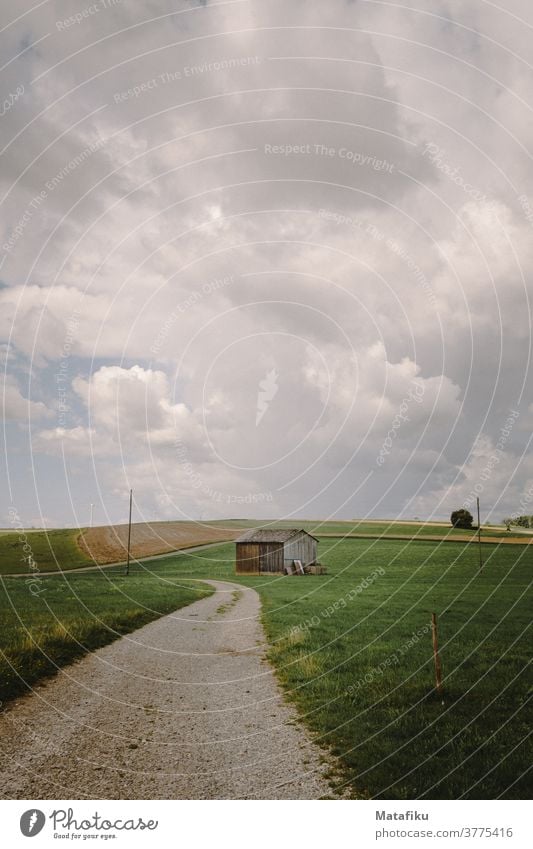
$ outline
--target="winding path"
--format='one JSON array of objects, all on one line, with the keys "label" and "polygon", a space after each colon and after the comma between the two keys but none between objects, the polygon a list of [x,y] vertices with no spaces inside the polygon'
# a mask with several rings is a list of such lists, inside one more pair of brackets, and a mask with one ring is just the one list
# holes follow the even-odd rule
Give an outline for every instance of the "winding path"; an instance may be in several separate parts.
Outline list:
[{"label": "winding path", "polygon": [[89,798],[120,799],[181,798],[206,799],[315,799],[334,796],[324,776],[327,768],[320,751],[297,720],[294,710],[284,701],[275,678],[264,657],[265,639],[259,619],[260,601],[256,591],[226,582],[207,581],[217,592],[152,623],[59,671],[58,675],[9,707],[0,717],[0,788],[3,799]]}]

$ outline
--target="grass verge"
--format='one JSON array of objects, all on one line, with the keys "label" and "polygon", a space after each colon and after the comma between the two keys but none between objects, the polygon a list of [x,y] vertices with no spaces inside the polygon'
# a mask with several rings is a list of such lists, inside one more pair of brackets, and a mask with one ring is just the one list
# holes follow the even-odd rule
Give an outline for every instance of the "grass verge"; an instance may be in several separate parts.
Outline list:
[{"label": "grass verge", "polygon": [[131,575],[127,577],[117,571],[102,572],[43,577],[38,585],[39,595],[33,595],[22,578],[3,579],[0,584],[0,700],[3,705],[13,698],[29,691],[40,679],[53,674],[60,668],[90,651],[105,645],[161,616],[211,594],[213,590],[208,586],[185,581],[167,579],[155,574]]}]

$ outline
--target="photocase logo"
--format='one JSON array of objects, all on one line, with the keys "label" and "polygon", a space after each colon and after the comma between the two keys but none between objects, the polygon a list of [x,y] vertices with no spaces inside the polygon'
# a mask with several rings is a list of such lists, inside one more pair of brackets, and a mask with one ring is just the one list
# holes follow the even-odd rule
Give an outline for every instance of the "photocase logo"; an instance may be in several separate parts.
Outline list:
[{"label": "photocase logo", "polygon": [[41,811],[37,809],[31,809],[22,814],[20,821],[20,828],[23,835],[27,837],[33,837],[40,833],[45,824],[46,820],[45,814]]},{"label": "photocase logo", "polygon": [[259,389],[257,399],[256,427],[259,425],[268,408],[270,403],[278,392],[278,388],[277,380],[279,375],[275,368],[266,374],[264,379],[259,382]]}]

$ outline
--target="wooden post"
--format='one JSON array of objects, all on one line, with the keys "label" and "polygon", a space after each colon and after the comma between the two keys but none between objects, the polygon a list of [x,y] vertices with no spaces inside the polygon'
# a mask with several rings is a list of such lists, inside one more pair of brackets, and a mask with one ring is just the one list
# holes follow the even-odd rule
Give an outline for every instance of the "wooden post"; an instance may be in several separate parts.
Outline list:
[{"label": "wooden post", "polygon": [[479,497],[477,497],[477,508],[478,530],[478,540],[479,562],[479,571],[482,572],[483,565],[482,552],[481,534],[480,515],[480,506]]},{"label": "wooden post", "polygon": [[433,651],[435,670],[436,692],[437,690],[438,695],[442,696],[442,670],[440,658],[438,650],[438,639],[437,618],[435,613],[432,613],[431,619],[432,635]]},{"label": "wooden post", "polygon": [[127,554],[126,575],[129,575],[130,567],[130,554],[131,532],[132,510],[132,489],[130,489],[129,508],[129,520],[128,533]]}]

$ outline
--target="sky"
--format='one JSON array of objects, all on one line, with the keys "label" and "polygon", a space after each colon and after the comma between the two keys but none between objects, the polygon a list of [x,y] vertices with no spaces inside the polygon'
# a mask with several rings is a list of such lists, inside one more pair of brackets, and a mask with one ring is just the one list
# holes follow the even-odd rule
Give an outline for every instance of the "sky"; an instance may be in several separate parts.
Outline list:
[{"label": "sky", "polygon": [[253,518],[448,518],[453,509],[481,504],[483,522],[533,511],[531,312],[533,253],[533,12],[525,0],[438,0],[409,4],[373,0],[173,2],[23,0],[1,6],[0,97],[0,339],[4,425],[0,526],[87,526],[127,520],[128,490],[134,490],[134,520]]}]

